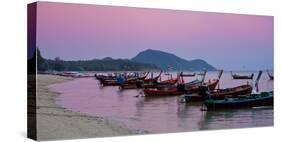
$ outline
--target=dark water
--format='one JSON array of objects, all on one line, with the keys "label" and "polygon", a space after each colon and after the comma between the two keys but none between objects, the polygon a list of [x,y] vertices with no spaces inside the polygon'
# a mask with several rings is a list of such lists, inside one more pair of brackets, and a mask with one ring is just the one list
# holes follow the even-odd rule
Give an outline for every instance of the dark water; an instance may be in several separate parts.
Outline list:
[{"label": "dark water", "polygon": [[[51,90],[62,93],[62,94],[57,100],[58,104],[72,111],[79,112],[89,115],[100,116],[119,121],[134,129],[144,130],[157,133],[162,132],[177,132],[182,131],[205,130],[231,128],[238,128],[262,126],[273,126],[273,108],[263,108],[215,111],[200,111],[201,103],[177,104],[177,97],[152,98],[136,97],[134,96],[138,95],[140,90],[131,90],[119,91],[117,87],[101,87],[98,85],[98,81],[93,78],[82,78],[67,82],[50,86]],[[229,72],[223,74],[220,83],[220,88],[231,87],[247,83],[247,80],[232,80]],[[269,91],[273,90],[273,81],[269,81],[267,74],[264,73],[260,81],[259,86],[259,91]],[[206,80],[213,79],[217,77],[218,72],[208,72]],[[193,80],[195,78],[187,78],[186,82]]]}]

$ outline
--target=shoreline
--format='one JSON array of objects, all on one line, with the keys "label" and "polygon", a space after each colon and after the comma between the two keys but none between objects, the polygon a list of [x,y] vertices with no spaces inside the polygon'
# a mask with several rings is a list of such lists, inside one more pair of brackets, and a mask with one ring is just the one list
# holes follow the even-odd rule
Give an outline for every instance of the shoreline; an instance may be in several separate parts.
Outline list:
[{"label": "shoreline", "polygon": [[49,87],[51,85],[62,83],[73,80],[73,78],[64,77],[51,75],[37,75],[37,95],[36,99],[37,103],[36,105],[37,125],[37,132],[38,140],[52,140],[67,139],[90,138],[104,137],[121,136],[126,136],[134,134],[144,134],[139,130],[134,130],[129,128],[123,123],[117,121],[102,117],[96,116],[90,116],[76,112],[70,110],[56,104],[57,97],[62,94],[50,90]]}]

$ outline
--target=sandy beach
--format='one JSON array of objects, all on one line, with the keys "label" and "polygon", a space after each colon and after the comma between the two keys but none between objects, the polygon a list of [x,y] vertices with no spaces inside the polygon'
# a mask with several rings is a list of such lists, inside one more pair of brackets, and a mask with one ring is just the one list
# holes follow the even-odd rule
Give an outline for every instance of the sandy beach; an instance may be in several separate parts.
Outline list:
[{"label": "sandy beach", "polygon": [[63,77],[50,75],[38,75],[37,84],[37,104],[36,108],[37,112],[37,134],[38,140],[49,140],[81,138],[93,137],[116,136],[133,134],[135,132],[122,125],[121,123],[110,121],[101,117],[88,116],[70,111],[63,108],[59,106],[55,103],[56,99],[60,94],[48,90],[48,86],[52,84],[61,83],[72,80],[72,78]]}]

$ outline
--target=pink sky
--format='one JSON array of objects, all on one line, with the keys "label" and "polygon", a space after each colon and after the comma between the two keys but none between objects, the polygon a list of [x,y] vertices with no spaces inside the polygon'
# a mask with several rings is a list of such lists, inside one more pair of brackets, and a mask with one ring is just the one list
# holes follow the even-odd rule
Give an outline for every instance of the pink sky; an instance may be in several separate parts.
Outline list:
[{"label": "pink sky", "polygon": [[240,69],[243,67],[246,69],[273,69],[273,17],[269,16],[258,16],[231,14],[225,14],[201,12],[151,9],[104,6],[42,2],[38,2],[37,37],[37,43],[44,57],[49,58],[60,57],[66,60],[71,60],[88,59],[109,57],[118,58],[131,58],[141,51],[148,49],[154,49],[169,52],[187,60],[194,59],[203,59],[218,68],[231,69]]}]

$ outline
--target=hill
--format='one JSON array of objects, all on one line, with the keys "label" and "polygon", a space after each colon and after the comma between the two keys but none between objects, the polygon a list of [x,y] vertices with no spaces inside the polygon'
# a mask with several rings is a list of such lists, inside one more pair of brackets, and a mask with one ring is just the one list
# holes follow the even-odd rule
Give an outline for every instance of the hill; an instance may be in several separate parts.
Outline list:
[{"label": "hill", "polygon": [[138,63],[152,64],[156,65],[163,70],[167,70],[168,68],[172,70],[179,70],[198,71],[206,70],[209,71],[216,70],[216,68],[209,64],[205,61],[200,59],[192,60],[186,60],[179,57],[173,54],[164,52],[162,51],[148,49],[142,52],[141,52],[133,58],[130,60]]}]

